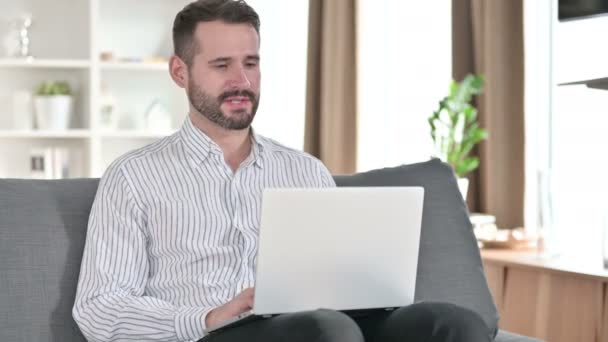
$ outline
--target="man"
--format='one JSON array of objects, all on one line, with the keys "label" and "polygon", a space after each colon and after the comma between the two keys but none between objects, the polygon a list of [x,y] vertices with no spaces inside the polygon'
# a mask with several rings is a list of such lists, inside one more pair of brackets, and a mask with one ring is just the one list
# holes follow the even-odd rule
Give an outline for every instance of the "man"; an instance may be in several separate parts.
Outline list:
[{"label": "man", "polygon": [[[190,103],[189,115],[179,132],[158,142],[121,157],[109,167],[102,179],[92,208],[73,315],[84,335],[92,341],[196,341],[203,337],[203,330],[252,308],[262,191],[268,187],[335,187],[329,171],[318,160],[304,153],[290,149],[253,132],[250,127],[256,113],[260,97],[259,19],[255,11],[243,1],[225,0],[199,0],[187,6],[176,16],[173,29],[175,54],[170,61],[170,74],[177,85],[185,89]],[[376,312],[354,317],[330,310],[289,314],[255,322],[205,337],[201,341],[364,341],[489,341],[482,318],[473,312],[448,304],[419,303],[390,312]]]}]

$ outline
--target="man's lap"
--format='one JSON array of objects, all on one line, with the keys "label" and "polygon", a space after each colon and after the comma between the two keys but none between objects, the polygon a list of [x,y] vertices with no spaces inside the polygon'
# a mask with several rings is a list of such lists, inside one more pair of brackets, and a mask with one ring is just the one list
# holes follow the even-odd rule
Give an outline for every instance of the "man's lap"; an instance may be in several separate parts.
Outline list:
[{"label": "man's lap", "polygon": [[356,342],[395,341],[401,342],[427,340],[432,333],[438,340],[447,341],[456,341],[465,340],[469,342],[492,340],[487,334],[487,329],[480,316],[469,310],[451,304],[423,302],[391,311],[377,310],[356,314],[350,316],[343,313],[325,309],[282,315],[267,319],[253,322],[210,335],[199,341],[204,342],[263,341],[267,342],[282,341]]},{"label": "man's lap", "polygon": [[320,309],[318,310],[286,314],[266,319],[256,321],[240,326],[232,328],[207,336],[198,342],[203,342],[264,341],[268,342],[289,341],[297,342],[302,341],[363,341],[363,337],[355,321],[343,313],[331,310]]}]

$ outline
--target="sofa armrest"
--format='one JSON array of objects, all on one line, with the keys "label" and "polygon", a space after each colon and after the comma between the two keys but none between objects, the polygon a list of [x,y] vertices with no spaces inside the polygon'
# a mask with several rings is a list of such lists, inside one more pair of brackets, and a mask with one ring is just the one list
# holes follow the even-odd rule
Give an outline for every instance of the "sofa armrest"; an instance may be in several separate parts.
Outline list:
[{"label": "sofa armrest", "polygon": [[534,338],[527,337],[511,333],[501,330],[500,329],[495,339],[495,342],[541,342],[541,340]]}]

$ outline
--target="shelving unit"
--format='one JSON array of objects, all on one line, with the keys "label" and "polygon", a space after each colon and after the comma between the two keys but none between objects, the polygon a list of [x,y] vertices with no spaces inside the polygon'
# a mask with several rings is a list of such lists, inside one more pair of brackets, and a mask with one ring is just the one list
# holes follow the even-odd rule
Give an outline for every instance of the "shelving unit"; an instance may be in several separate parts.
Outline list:
[{"label": "shelving unit", "polygon": [[4,130],[0,131],[0,138],[9,138],[13,139],[18,138],[27,139],[31,139],[60,138],[64,139],[67,138],[72,138],[76,139],[81,138],[91,138],[91,131],[86,129],[72,129],[64,131],[42,130]]},{"label": "shelving unit", "polygon": [[608,16],[603,15],[591,18],[587,18],[555,23],[555,36],[559,38],[554,47],[555,65],[555,77],[557,85],[561,86],[578,85],[585,85],[589,88],[595,89],[608,90],[608,65],[605,61],[608,57],[608,46],[598,43],[598,38],[608,25]]},{"label": "shelving unit", "polygon": [[[113,160],[119,156],[175,132],[181,125],[187,112],[187,99],[182,90],[175,86],[168,75],[168,62],[147,62],[148,57],[168,59],[172,50],[171,29],[174,15],[190,1],[185,0],[57,0],[52,2],[44,0],[16,0],[3,5],[3,13],[0,19],[0,40],[8,36],[10,25],[3,25],[2,20],[19,17],[25,12],[32,13],[33,23],[30,33],[32,59],[10,58],[0,45],[0,177],[29,178],[30,153],[32,149],[44,147],[64,147],[74,152],[73,177],[99,177]],[[32,93],[38,84],[46,80],[66,80],[74,92],[75,103],[70,129],[62,131],[45,131],[34,129],[16,129],[13,124],[15,114],[12,109],[12,97],[15,92],[26,90]],[[146,130],[144,113],[155,100],[162,103],[171,114],[171,126],[159,132]],[[111,130],[102,128],[99,119],[102,84],[106,85],[115,98],[118,127]],[[110,61],[100,60],[102,52],[111,52],[115,59]],[[136,23],[132,13],[138,13]],[[144,60],[141,63],[127,60]]]},{"label": "shelving unit", "polygon": [[84,60],[44,59],[26,59],[10,58],[0,59],[0,68],[28,68],[73,69],[84,69],[89,68],[91,64],[89,60]]},{"label": "shelving unit", "polygon": [[139,63],[131,62],[101,62],[99,67],[103,70],[119,70],[142,71],[157,71],[168,72],[168,63],[152,62],[143,62]]},{"label": "shelving unit", "polygon": [[161,132],[155,131],[112,131],[104,132],[103,130],[100,134],[100,138],[120,138],[143,139],[152,139],[161,138],[172,134],[177,131],[165,131]]}]

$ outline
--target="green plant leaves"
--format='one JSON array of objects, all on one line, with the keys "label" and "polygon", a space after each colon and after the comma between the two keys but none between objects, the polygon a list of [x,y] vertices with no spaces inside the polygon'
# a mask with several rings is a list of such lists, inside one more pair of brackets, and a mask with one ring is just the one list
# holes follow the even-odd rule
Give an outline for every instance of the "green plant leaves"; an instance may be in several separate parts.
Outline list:
[{"label": "green plant leaves", "polygon": [[45,81],[38,86],[36,91],[36,95],[41,96],[65,95],[71,95],[71,89],[68,83],[64,81],[60,81],[54,82]]},{"label": "green plant leaves", "polygon": [[467,105],[463,110],[463,112],[465,119],[467,123],[474,122],[477,118],[477,111],[473,106],[469,105]]},{"label": "green plant leaves", "polygon": [[484,82],[484,76],[468,74],[461,82],[452,81],[450,85],[449,94],[439,102],[439,108],[427,119],[431,130],[431,136],[435,144],[437,156],[452,166],[457,175],[463,176],[477,168],[479,164],[478,158],[468,156],[474,146],[488,137],[488,132],[478,126],[478,111],[471,103],[473,96],[481,94]]},{"label": "green plant leaves", "polygon": [[479,167],[479,159],[476,157],[467,157],[459,162],[456,166],[456,167],[455,171],[458,176],[462,177],[472,171]]}]

